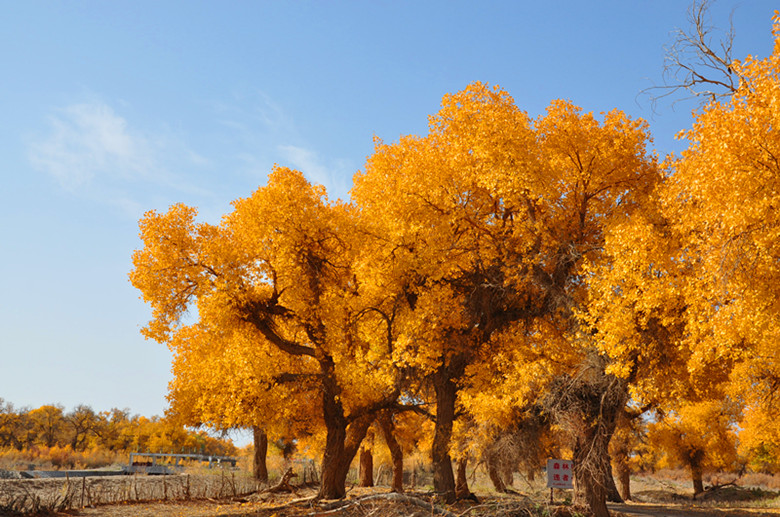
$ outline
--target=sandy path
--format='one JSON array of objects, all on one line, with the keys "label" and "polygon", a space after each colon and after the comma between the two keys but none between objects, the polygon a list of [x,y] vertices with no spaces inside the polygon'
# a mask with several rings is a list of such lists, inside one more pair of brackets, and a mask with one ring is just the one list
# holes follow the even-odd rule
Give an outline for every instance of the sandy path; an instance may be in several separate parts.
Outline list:
[{"label": "sandy path", "polygon": [[622,504],[610,503],[608,506],[610,511],[617,512],[627,516],[634,516],[641,517],[645,516],[658,517],[745,517],[778,516],[780,512],[769,509],[746,509],[724,508],[713,508],[691,507],[681,505],[635,504]]}]

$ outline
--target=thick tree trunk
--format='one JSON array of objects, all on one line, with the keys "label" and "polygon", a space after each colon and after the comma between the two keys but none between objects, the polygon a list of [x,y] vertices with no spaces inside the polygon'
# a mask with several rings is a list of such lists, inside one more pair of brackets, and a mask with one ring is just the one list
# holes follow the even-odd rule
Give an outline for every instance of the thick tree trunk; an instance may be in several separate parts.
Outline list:
[{"label": "thick tree trunk", "polygon": [[573,473],[575,484],[574,504],[585,505],[594,517],[610,517],[606,503],[611,491],[619,499],[612,476],[609,444],[628,396],[627,381],[605,374],[606,360],[593,352],[586,359],[577,375],[573,377],[565,375],[555,381],[545,402],[554,419],[571,433],[574,443]]},{"label": "thick tree trunk", "polygon": [[450,376],[449,371],[445,366],[441,366],[434,376],[434,387],[436,395],[436,417],[433,442],[431,451],[434,480],[434,491],[441,500],[447,503],[452,503],[456,500],[455,481],[449,449],[455,415],[455,405],[457,393],[457,386]]},{"label": "thick tree trunk", "polygon": [[374,487],[373,470],[373,456],[371,450],[367,448],[361,448],[359,458],[359,487]]},{"label": "thick tree trunk", "polygon": [[504,483],[506,487],[512,487],[514,480],[514,473],[512,468],[510,465],[506,465],[502,470],[502,475]]},{"label": "thick tree trunk", "polygon": [[254,453],[253,460],[253,471],[255,479],[258,483],[264,484],[268,484],[268,473],[266,461],[268,445],[268,438],[265,429],[255,426],[253,429]]},{"label": "thick tree trunk", "polygon": [[620,454],[615,457],[615,471],[620,495],[625,502],[631,500],[630,481],[630,470],[627,455]]},{"label": "thick tree trunk", "polygon": [[609,517],[606,504],[607,500],[622,502],[612,476],[611,461],[609,453],[609,443],[615,430],[620,412],[624,406],[627,394],[624,383],[615,381],[603,383],[592,395],[591,402],[582,406],[585,411],[581,415],[580,430],[575,439],[573,471],[576,484],[574,503],[587,505],[595,517]]},{"label": "thick tree trunk", "polygon": [[577,440],[574,450],[573,474],[576,482],[574,504],[584,504],[588,506],[596,517],[608,517],[606,502],[623,502],[616,488],[611,469],[611,462],[608,449],[610,439],[614,430],[612,419],[607,414],[601,414],[601,425],[590,426]]},{"label": "thick tree trunk", "polygon": [[586,430],[584,436],[578,437],[574,450],[573,472],[576,484],[574,503],[587,506],[595,517],[609,517],[609,512],[606,505],[609,485],[607,469],[611,468],[609,464],[608,447],[609,437],[597,427]]},{"label": "thick tree trunk", "polygon": [[353,460],[373,418],[373,415],[360,417],[350,423],[346,417],[339,396],[341,391],[336,379],[334,370],[335,366],[331,358],[324,358],[319,361],[322,374],[322,389],[323,415],[326,428],[326,441],[322,464],[322,470],[320,490],[317,497],[321,499],[340,499],[346,496],[346,480],[352,460]]},{"label": "thick tree trunk", "polygon": [[703,480],[702,458],[704,455],[702,451],[695,450],[689,456],[689,464],[691,471],[694,493],[693,497],[695,498],[700,494],[704,493]]},{"label": "thick tree trunk", "polygon": [[321,484],[318,496],[321,499],[340,499],[346,496],[345,481],[340,479],[340,463],[343,459],[345,454],[344,449],[344,443],[346,439],[346,420],[343,415],[328,415],[326,411],[326,441],[322,464]]},{"label": "thick tree trunk", "polygon": [[322,470],[322,479],[318,499],[340,499],[346,497],[346,479],[352,462],[366,433],[371,422],[371,417],[365,416],[355,420],[347,427],[343,412],[340,418],[334,418],[329,425],[326,420],[327,433],[326,438],[326,445],[323,457]]},{"label": "thick tree trunk", "polygon": [[498,463],[492,455],[486,459],[487,468],[489,477],[493,485],[495,490],[500,493],[505,493],[507,488],[505,484],[499,468]]},{"label": "thick tree trunk", "polygon": [[[623,503],[624,501],[616,485],[612,471],[611,466],[607,470],[607,483],[608,481],[607,490],[607,501],[619,503]],[[611,460],[607,459],[610,463],[611,465]]]},{"label": "thick tree trunk", "polygon": [[[346,419],[342,417],[341,419],[336,419],[327,427],[326,444],[322,464],[322,478],[318,499],[340,499],[346,497],[346,479],[352,462],[371,422],[370,417],[364,417],[356,420],[346,427]],[[340,423],[344,423],[343,427]]]},{"label": "thick tree trunk", "polygon": [[389,412],[385,412],[380,415],[378,421],[386,444],[390,452],[393,466],[393,478],[391,488],[393,492],[403,493],[403,451],[395,437],[395,431],[392,416]]}]

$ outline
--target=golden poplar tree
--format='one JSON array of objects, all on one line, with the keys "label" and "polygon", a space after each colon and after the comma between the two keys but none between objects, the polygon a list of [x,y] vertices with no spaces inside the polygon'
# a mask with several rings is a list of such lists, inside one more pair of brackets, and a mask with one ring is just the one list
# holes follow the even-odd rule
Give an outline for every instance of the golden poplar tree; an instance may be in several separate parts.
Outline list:
[{"label": "golden poplar tree", "polygon": [[[699,341],[695,359],[698,366],[713,361],[739,363],[735,381],[745,388],[745,395],[754,402],[759,402],[755,397],[772,392],[780,376],[777,345],[780,334],[780,297],[776,288],[780,275],[777,264],[780,257],[780,135],[777,130],[780,120],[780,78],[780,18],[776,14],[774,28],[775,45],[773,54],[765,59],[750,58],[733,64],[741,79],[740,87],[728,100],[711,103],[698,113],[693,127],[682,135],[690,141],[690,146],[675,163],[666,199],[671,217],[690,251],[697,259],[697,272],[700,282],[688,298],[692,313],[688,327],[690,339]],[[766,410],[777,411],[773,406]]]},{"label": "golden poplar tree", "polygon": [[[633,212],[658,179],[653,159],[646,153],[647,131],[645,122],[631,120],[619,111],[605,113],[603,122],[565,101],[553,101],[546,115],[532,122],[503,90],[476,83],[456,94],[445,96],[439,113],[431,117],[429,134],[424,137],[403,137],[397,144],[378,143],[364,174],[356,176],[353,198],[376,238],[378,283],[404,294],[408,302],[394,356],[399,364],[411,366],[428,379],[436,395],[436,419],[432,450],[435,490],[451,501],[455,488],[449,452],[452,425],[462,390],[490,386],[490,374],[503,370],[516,379],[542,360],[574,368],[584,355],[576,335],[579,327],[574,312],[585,300],[583,263],[600,259],[605,229]],[[537,366],[538,373],[549,378],[549,371]],[[495,364],[502,358],[512,364]],[[601,481],[588,485],[595,489]]]},{"label": "golden poplar tree", "polygon": [[[350,206],[327,201],[323,187],[310,185],[300,172],[275,167],[267,183],[248,198],[234,202],[234,210],[217,225],[195,222],[195,210],[181,205],[172,206],[166,214],[148,213],[141,222],[141,236],[145,247],[134,254],[131,280],[153,309],[153,318],[144,330],[145,335],[173,347],[180,373],[173,384],[172,396],[183,396],[182,404],[202,404],[196,412],[228,424],[282,421],[290,410],[276,411],[283,392],[287,404],[307,406],[313,392],[318,394],[321,420],[327,430],[320,496],[326,498],[344,497],[347,470],[375,413],[395,403],[399,390],[388,356],[388,343],[364,340],[376,334],[360,331],[365,308],[360,305],[360,285],[355,278],[355,257],[361,243]],[[236,396],[237,402],[225,405],[202,390],[215,389],[216,394]],[[197,313],[192,324],[185,324],[189,308]],[[214,373],[229,373],[220,380],[214,379]],[[213,363],[228,360],[228,369]]]},{"label": "golden poplar tree", "polygon": [[734,428],[738,414],[738,408],[731,400],[706,400],[701,402],[679,404],[677,409],[665,414],[654,422],[649,424],[648,439],[649,445],[662,452],[659,467],[684,467],[690,470],[693,485],[694,497],[704,492],[703,473],[709,470],[726,470],[734,467],[737,460],[737,436]]},{"label": "golden poplar tree", "polygon": [[[774,401],[780,375],[777,344],[780,301],[777,294],[780,222],[776,208],[780,205],[780,138],[778,134],[780,95],[780,19],[774,15],[774,53],[766,59],[750,58],[729,64],[741,82],[729,98],[709,103],[696,113],[693,128],[680,134],[691,143],[681,156],[668,159],[669,171],[653,205],[608,234],[606,250],[611,257],[610,266],[592,269],[591,324],[597,329],[596,338],[601,350],[611,358],[611,371],[629,381],[636,401],[680,414],[681,408],[701,408],[726,396],[747,408],[742,428],[744,449],[765,455],[775,433],[766,424],[780,417],[780,409]],[[716,451],[704,450],[699,460]]]}]

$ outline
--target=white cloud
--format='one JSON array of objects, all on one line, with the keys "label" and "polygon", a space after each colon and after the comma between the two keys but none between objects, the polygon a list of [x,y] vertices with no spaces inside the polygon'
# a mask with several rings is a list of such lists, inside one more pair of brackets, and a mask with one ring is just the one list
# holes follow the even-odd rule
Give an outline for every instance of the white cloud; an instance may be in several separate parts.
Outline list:
[{"label": "white cloud", "polygon": [[301,147],[290,145],[280,145],[278,148],[283,157],[290,162],[292,167],[299,170],[305,174],[311,182],[328,186],[330,175],[326,167],[320,163],[316,153],[310,150]]},{"label": "white cloud", "polygon": [[294,122],[282,106],[274,101],[271,97],[261,90],[253,90],[249,92],[234,92],[230,100],[226,102],[222,101],[216,102],[213,107],[218,117],[218,122],[232,131],[244,135],[248,140],[252,140],[261,135],[264,140],[273,135],[284,135],[288,137],[297,133]]},{"label": "white cloud", "polygon": [[309,181],[326,187],[329,197],[333,199],[338,197],[345,198],[350,187],[348,164],[345,160],[340,160],[331,165],[323,164],[316,152],[308,149],[291,145],[279,145],[278,150],[291,167],[303,172]]},{"label": "white cloud", "polygon": [[154,160],[154,151],[147,138],[139,134],[132,134],[125,119],[117,115],[109,105],[98,102],[68,106],[50,117],[51,132],[46,138],[30,145],[30,158],[34,166],[53,175],[64,189],[75,190],[101,178],[128,179],[150,177],[159,167]]},{"label": "white cloud", "polygon": [[244,176],[260,182],[266,177],[274,163],[295,168],[303,172],[311,182],[324,185],[331,198],[346,197],[351,186],[351,177],[355,170],[352,163],[346,160],[324,157],[304,144],[308,140],[301,133],[293,116],[283,105],[261,90],[238,89],[227,99],[212,103],[217,122],[222,129],[218,136],[225,149],[231,149],[230,159]]},{"label": "white cloud", "polygon": [[110,106],[104,102],[95,101],[71,105],[57,110],[49,117],[49,130],[47,134],[30,143],[28,147],[29,159],[34,167],[51,175],[66,190],[106,203],[116,205],[122,212],[134,207],[148,205],[148,196],[166,197],[165,192],[185,192],[203,195],[209,191],[194,184],[192,175],[186,177],[177,171],[199,169],[209,164],[207,160],[187,147],[180,139],[165,132],[149,132],[136,129]]}]

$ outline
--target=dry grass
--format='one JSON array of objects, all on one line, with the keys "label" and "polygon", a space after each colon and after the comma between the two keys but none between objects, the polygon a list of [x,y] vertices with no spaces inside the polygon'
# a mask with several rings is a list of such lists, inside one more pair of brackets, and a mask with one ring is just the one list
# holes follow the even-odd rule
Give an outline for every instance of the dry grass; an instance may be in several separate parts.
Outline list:
[{"label": "dry grass", "polygon": [[[327,517],[341,515],[348,517],[420,517],[432,515],[432,511],[401,502],[365,497],[388,492],[386,485],[370,489],[350,487],[348,491],[349,506],[330,513],[322,506],[315,506],[312,501],[316,487],[301,487],[293,494],[260,494],[245,496],[257,488],[247,473],[202,469],[181,476],[121,476],[102,478],[0,480],[0,515],[67,512],[77,511],[83,517],[135,517],[139,516],[182,517],[248,516],[265,517]],[[773,487],[779,481],[775,476],[759,475],[742,476],[738,486],[728,486],[709,491],[693,501],[690,478],[685,471],[662,471],[649,475],[636,475],[631,478],[635,502],[620,509],[630,516],[630,508],[659,508],[657,515],[668,515],[665,510],[703,514],[736,515],[741,511],[771,513],[780,508],[780,494]],[[482,468],[468,472],[471,489],[480,497],[480,503],[462,502],[452,506],[439,507],[453,517],[565,517],[584,514],[570,505],[571,491],[555,491],[555,505],[549,505],[550,492],[542,475],[531,481],[516,473],[512,487],[515,494],[496,494]],[[432,490],[422,482],[428,474],[420,471],[416,488],[407,487],[408,492],[423,501],[431,501]],[[732,477],[721,475],[708,477],[708,483],[722,484],[731,481]]]},{"label": "dry grass", "polygon": [[88,506],[108,505],[154,501],[185,501],[197,499],[219,499],[244,495],[255,491],[257,487],[251,476],[238,472],[215,471],[209,474],[185,474],[169,476],[120,476],[61,479],[16,479],[0,480],[0,515],[46,513],[59,512],[78,509]]},{"label": "dry grass", "polygon": [[777,489],[780,480],[779,476],[764,474],[747,474],[740,477],[729,473],[711,474],[705,477],[705,493],[698,495],[694,500],[691,477],[685,470],[662,470],[652,474],[643,474],[632,476],[632,494],[634,501],[639,503],[675,505],[687,508],[712,509],[724,509],[767,510],[780,509],[780,493]]},{"label": "dry grass", "polygon": [[83,451],[75,451],[69,446],[60,446],[56,445],[52,447],[37,446],[21,451],[11,448],[0,448],[0,470],[26,470],[30,465],[34,465],[36,470],[81,469],[93,469],[122,463],[127,461],[127,455],[114,452],[99,448],[93,448]]}]

